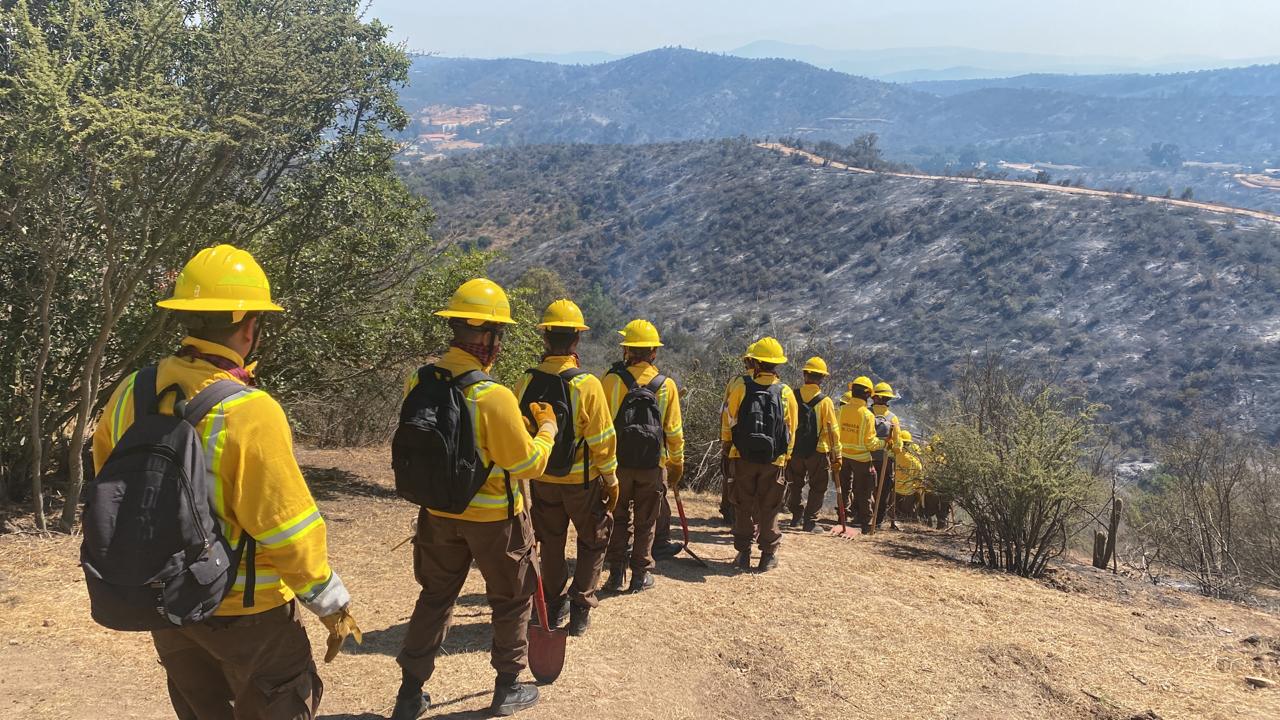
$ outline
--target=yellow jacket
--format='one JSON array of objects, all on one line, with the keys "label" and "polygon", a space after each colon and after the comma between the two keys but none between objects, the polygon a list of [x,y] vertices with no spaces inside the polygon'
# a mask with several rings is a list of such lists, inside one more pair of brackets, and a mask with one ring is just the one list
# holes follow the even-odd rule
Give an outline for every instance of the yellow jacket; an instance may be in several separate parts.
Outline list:
[{"label": "yellow jacket", "polygon": [[[336,612],[349,603],[349,594],[327,559],[326,526],[294,458],[291,430],[281,406],[265,392],[248,386],[215,407],[196,427],[206,446],[206,467],[213,476],[210,506],[229,542],[236,545],[245,531],[256,540],[254,606],[243,607],[248,557],[243,558],[234,586],[214,614],[224,616],[256,614],[278,607],[296,597],[320,617]],[[95,469],[100,470],[114,447],[134,420],[134,373],[119,386],[107,403],[92,440]],[[236,380],[230,374],[201,359],[168,357],[158,363],[156,391],[176,383],[188,399],[218,380]],[[243,358],[225,346],[188,336],[182,343],[204,354],[222,357],[244,366]],[[174,396],[168,393],[161,401],[160,412],[172,415]]]},{"label": "yellow jacket", "polygon": [[[569,381],[570,409],[574,420],[575,442],[579,443],[573,467],[568,475],[562,477],[544,474],[538,480],[545,482],[567,484],[582,483],[586,461],[583,454],[590,454],[591,471],[588,477],[593,478],[617,472],[616,435],[601,381],[592,374],[582,374]],[[580,365],[574,356],[548,356],[536,367],[539,371],[555,375]],[[523,398],[532,377],[526,373],[515,385],[514,394],[517,399]]]},{"label": "yellow jacket", "polygon": [[[480,460],[483,465],[494,464],[489,476],[463,514],[454,514],[428,509],[433,515],[477,522],[497,522],[524,511],[524,504],[518,480],[538,478],[543,475],[554,443],[554,435],[541,430],[532,439],[526,429],[516,396],[506,387],[491,381],[483,381],[467,387],[464,392],[467,408],[471,416]],[[436,365],[457,376],[472,370],[484,370],[477,358],[458,348],[450,347]],[[416,371],[406,383],[405,394],[417,385],[418,379]],[[515,503],[513,509],[508,503],[508,492]]]},{"label": "yellow jacket", "polygon": [[[675,380],[668,376],[657,394],[658,407],[664,430],[664,466],[682,466],[684,462],[684,451],[685,445],[682,422],[682,413],[679,392]],[[610,420],[615,419],[627,390],[626,385],[620,377],[613,373],[607,373],[602,380],[603,391],[606,397]],[[652,381],[659,373],[658,368],[647,362],[640,362],[627,368],[637,383],[643,386]]]},{"label": "yellow jacket", "polygon": [[861,462],[868,462],[872,461],[871,452],[885,448],[885,442],[876,436],[875,430],[874,417],[865,400],[849,395],[849,402],[842,406],[840,410],[841,440],[842,457]]},{"label": "yellow jacket", "polygon": [[[732,428],[737,422],[738,411],[745,394],[745,382],[743,376],[736,376],[727,387],[721,414],[721,441],[732,442]],[[794,392],[790,387],[784,384],[781,391],[781,395],[784,408],[784,418],[788,431],[789,441],[786,453],[774,460],[773,465],[785,466],[789,459],[794,448],[795,434],[798,421],[798,406]],[[770,386],[780,382],[779,378],[771,373],[761,373],[752,379],[756,384]],[[730,453],[731,459],[740,457],[737,447],[732,447]]]},{"label": "yellow jacket", "polygon": [[890,409],[887,405],[872,404],[871,409],[873,414],[878,417],[882,417],[887,416],[894,430],[889,445],[892,451],[896,454],[901,451],[902,447],[900,436],[901,429],[899,419]]},{"label": "yellow jacket", "polygon": [[[839,421],[834,403],[830,396],[826,396],[815,408],[818,421],[818,435],[817,452],[825,454],[840,446],[840,432]],[[800,388],[800,402],[809,403],[821,389],[818,385],[806,383]]]},{"label": "yellow jacket", "polygon": [[895,472],[896,492],[901,495],[909,495],[924,491],[920,478],[923,467],[917,454],[918,448],[912,443],[894,452],[896,468]]}]

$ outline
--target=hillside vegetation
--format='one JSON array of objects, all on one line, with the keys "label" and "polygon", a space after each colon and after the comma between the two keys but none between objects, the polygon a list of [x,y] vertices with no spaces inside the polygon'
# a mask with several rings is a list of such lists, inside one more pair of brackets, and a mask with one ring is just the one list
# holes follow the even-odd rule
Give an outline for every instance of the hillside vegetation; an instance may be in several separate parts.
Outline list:
[{"label": "hillside vegetation", "polygon": [[1230,221],[1208,213],[1022,189],[852,174],[784,158],[744,140],[643,146],[551,146],[487,151],[415,166],[407,171],[410,186],[432,198],[439,217],[435,232],[444,241],[505,250],[500,275],[514,279],[530,266],[549,265],[579,291],[598,285],[628,310],[650,316],[680,333],[674,342],[697,348],[710,337],[768,332],[809,347],[828,342],[864,353],[877,373],[892,378],[945,382],[956,363],[986,349],[1039,365],[1069,382],[1083,382],[1092,395],[1112,407],[1107,417],[1135,440],[1188,413],[1222,417],[1237,428],[1277,438],[1280,402],[1280,228],[1266,222]]}]

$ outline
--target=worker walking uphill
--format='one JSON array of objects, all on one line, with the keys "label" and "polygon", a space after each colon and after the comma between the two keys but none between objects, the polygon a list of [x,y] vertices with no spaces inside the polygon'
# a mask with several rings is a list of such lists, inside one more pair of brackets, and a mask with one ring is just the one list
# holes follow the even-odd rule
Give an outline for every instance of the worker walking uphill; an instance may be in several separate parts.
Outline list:
[{"label": "worker walking uphill", "polygon": [[474,560],[484,579],[493,622],[491,664],[497,673],[491,711],[504,716],[532,706],[538,701],[538,689],[517,679],[527,665],[531,600],[537,582],[532,563],[533,536],[518,480],[543,477],[559,430],[555,412],[548,403],[534,403],[528,408],[536,434],[531,438],[515,395],[486,374],[499,355],[505,327],[514,324],[505,292],[494,282],[477,278],[461,285],[439,316],[446,318],[453,337],[449,348],[436,363],[422,367],[406,382],[406,396],[392,450],[398,495],[421,505],[414,542],[414,571],[421,588],[397,661],[403,672],[392,720],[411,720],[425,712],[431,699],[421,689],[434,672],[436,658],[451,622],[453,607]]},{"label": "worker walking uphill", "polygon": [[778,521],[785,489],[784,470],[792,452],[798,418],[798,408],[794,392],[777,377],[777,367],[787,362],[781,343],[771,337],[765,337],[750,345],[747,354],[751,374],[737,377],[728,385],[721,415],[722,452],[730,459],[732,480],[728,491],[735,510],[733,537],[737,554],[733,564],[740,569],[750,569],[751,544],[757,537],[761,553],[758,569],[764,572],[777,566],[776,554],[782,539]]},{"label": "worker walking uphill", "polygon": [[[558,433],[545,473],[532,484],[532,519],[539,550],[544,590],[548,595],[548,618],[553,628],[560,624],[566,611],[569,615],[568,634],[580,637],[588,628],[590,611],[599,605],[596,594],[613,523],[612,512],[618,499],[619,483],[616,475],[615,434],[612,418],[600,380],[579,367],[577,351],[581,333],[589,329],[577,304],[564,298],[548,305],[538,327],[543,331],[544,353],[541,363],[521,377],[514,390],[522,408],[539,401],[550,404],[557,415]],[[571,585],[566,588],[568,577],[566,558],[567,531],[571,522],[575,529],[577,541],[575,570]]]},{"label": "worker walking uphill", "polygon": [[[791,514],[790,528],[802,527],[807,531],[815,531],[818,513],[824,501],[832,471],[838,473],[840,468],[839,423],[834,403],[820,388],[828,374],[827,365],[821,357],[812,357],[806,363],[803,371],[804,383],[799,389],[798,420],[793,454],[787,466],[787,506]],[[807,503],[803,497],[806,484],[808,488]]]},{"label": "worker walking uphill", "polygon": [[626,567],[631,569],[630,591],[635,592],[652,587],[655,563],[652,550],[665,489],[678,490],[684,471],[684,441],[679,393],[675,380],[660,373],[655,365],[658,348],[663,346],[657,329],[649,321],[637,319],[629,323],[622,331],[623,360],[613,365],[602,381],[617,436],[618,473],[620,490],[607,557],[609,573],[604,589],[616,592],[622,589]]},{"label": "worker walking uphill", "polygon": [[867,376],[858,376],[849,386],[849,401],[840,408],[842,468],[840,475],[841,488],[847,499],[852,491],[853,503],[853,512],[864,534],[871,532],[873,495],[875,494],[877,475],[872,462],[872,453],[885,447],[886,442],[877,436],[875,425],[875,416],[867,406],[875,387]]},{"label": "worker walking uphill", "polygon": [[[349,610],[350,594],[328,563],[326,525],[295,461],[290,426],[278,402],[254,386],[253,365],[244,364],[257,348],[264,314],[283,310],[272,301],[268,279],[251,254],[226,244],[200,251],[180,272],[172,296],[157,305],[174,312],[187,333],[177,353],[125,378],[107,403],[92,442],[97,477],[88,489],[82,555],[95,618],[118,629],[152,629],[152,639],[167,678],[169,697],[178,718],[314,718],[323,691],[298,605],[314,613],[331,632],[326,662],[334,658],[347,634],[361,635]],[[158,558],[170,569],[180,560],[186,572],[160,581],[140,565]],[[124,589],[124,577],[148,577],[147,586]],[[196,547],[183,549],[178,538],[192,540]]]},{"label": "worker walking uphill", "polygon": [[[896,499],[895,482],[896,456],[902,452],[901,430],[899,419],[889,408],[889,403],[897,397],[889,383],[882,381],[874,386],[871,409],[877,420],[877,436],[886,441],[886,447],[872,453],[873,464],[878,472],[884,471],[884,477],[878,479],[881,489],[875,523],[878,529],[889,514]],[[896,530],[896,522],[891,522],[891,527]]]}]

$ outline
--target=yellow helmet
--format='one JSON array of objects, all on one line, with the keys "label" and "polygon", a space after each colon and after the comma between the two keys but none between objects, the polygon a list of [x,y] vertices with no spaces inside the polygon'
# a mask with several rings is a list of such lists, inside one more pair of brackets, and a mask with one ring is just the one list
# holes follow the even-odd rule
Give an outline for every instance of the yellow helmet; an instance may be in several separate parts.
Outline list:
[{"label": "yellow helmet", "polygon": [[828,368],[824,360],[820,357],[815,356],[809,359],[805,364],[803,368],[803,372],[825,375],[829,374]]},{"label": "yellow helmet", "polygon": [[463,283],[454,293],[446,309],[438,311],[434,314],[441,317],[466,319],[470,325],[480,325],[486,323],[516,324],[511,314],[509,301],[505,292],[499,285],[488,279],[478,278]]},{"label": "yellow helmet", "polygon": [[566,299],[561,299],[553,302],[547,307],[537,327],[542,329],[557,328],[564,328],[579,331],[590,329],[585,323],[582,311],[573,301]]},{"label": "yellow helmet", "polygon": [[782,345],[776,338],[765,336],[748,347],[746,357],[765,363],[776,364],[783,364],[787,362]]},{"label": "yellow helmet", "polygon": [[893,399],[899,397],[894,394],[892,386],[888,383],[883,381],[882,382],[876,383],[873,391],[875,396],[880,397]]},{"label": "yellow helmet", "polygon": [[643,319],[635,319],[628,323],[623,330],[617,331],[624,338],[620,345],[624,347],[652,348],[663,347],[658,330],[651,322]]},{"label": "yellow helmet", "polygon": [[874,386],[871,380],[866,376],[858,376],[849,385],[851,391],[855,387],[862,387],[869,391],[874,391]]},{"label": "yellow helmet", "polygon": [[178,277],[171,297],[156,303],[159,307],[171,310],[199,312],[232,312],[234,322],[240,322],[247,312],[278,312],[284,309],[272,301],[269,282],[263,270],[250,253],[227,244],[202,250],[186,263]]},{"label": "yellow helmet", "polygon": [[911,432],[903,428],[900,432],[900,438],[903,443],[908,443],[913,441],[913,437]]}]

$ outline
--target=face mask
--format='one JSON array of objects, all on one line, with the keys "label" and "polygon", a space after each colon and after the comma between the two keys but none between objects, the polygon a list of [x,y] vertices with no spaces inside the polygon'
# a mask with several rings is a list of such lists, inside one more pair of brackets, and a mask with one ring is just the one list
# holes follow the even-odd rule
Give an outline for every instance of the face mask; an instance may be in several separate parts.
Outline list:
[{"label": "face mask", "polygon": [[499,341],[495,339],[492,343],[470,343],[458,341],[451,342],[451,345],[460,349],[476,357],[483,367],[488,368],[492,366],[495,361],[501,346]]}]

